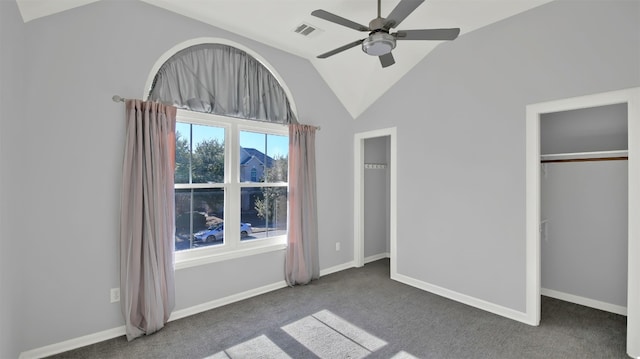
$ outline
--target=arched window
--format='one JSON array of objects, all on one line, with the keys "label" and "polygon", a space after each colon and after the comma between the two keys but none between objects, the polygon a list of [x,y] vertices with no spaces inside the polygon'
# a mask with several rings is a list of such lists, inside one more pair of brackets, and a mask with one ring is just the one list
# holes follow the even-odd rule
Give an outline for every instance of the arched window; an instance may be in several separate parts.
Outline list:
[{"label": "arched window", "polygon": [[273,74],[260,62],[246,52],[233,46],[216,43],[207,43],[187,47],[169,58],[160,68],[155,76],[148,96],[149,100],[159,101],[171,104],[179,108],[225,116],[285,124],[296,122],[287,95]]},{"label": "arched window", "polygon": [[[247,253],[247,249],[283,248],[286,242],[287,228],[287,202],[288,124],[297,122],[286,89],[282,87],[276,75],[265,66],[266,62],[257,58],[244,49],[225,43],[208,42],[195,44],[175,50],[162,61],[153,75],[147,99],[178,106],[176,130],[175,204],[176,208],[176,268],[189,265],[189,259],[200,259],[196,263],[210,262],[226,256],[219,256],[220,252],[238,252]],[[271,173],[260,178],[255,167],[251,169],[251,182],[241,179],[241,169],[250,163],[252,155],[270,159],[264,171]],[[194,252],[189,249],[207,247]]]}]

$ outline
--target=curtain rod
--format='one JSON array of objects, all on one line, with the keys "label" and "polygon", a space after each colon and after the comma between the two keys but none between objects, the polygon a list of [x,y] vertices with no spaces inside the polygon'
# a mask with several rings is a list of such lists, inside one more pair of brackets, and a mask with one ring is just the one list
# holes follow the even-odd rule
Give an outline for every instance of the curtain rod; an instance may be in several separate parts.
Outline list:
[{"label": "curtain rod", "polygon": [[297,123],[300,125],[302,125],[312,127],[319,131],[320,129],[321,131],[321,127],[319,126],[304,124]]},{"label": "curtain rod", "polygon": [[[128,99],[122,97],[118,95],[115,95],[111,97],[114,102],[124,102]],[[318,130],[322,129],[321,128],[320,126],[316,126],[310,125],[310,126],[314,127]]]}]

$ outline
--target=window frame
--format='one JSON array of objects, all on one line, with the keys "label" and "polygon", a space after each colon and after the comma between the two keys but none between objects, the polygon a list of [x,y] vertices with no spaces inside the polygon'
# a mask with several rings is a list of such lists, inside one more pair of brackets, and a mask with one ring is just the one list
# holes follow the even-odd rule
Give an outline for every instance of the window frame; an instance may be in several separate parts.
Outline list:
[{"label": "window frame", "polygon": [[240,151],[239,136],[241,131],[246,131],[278,135],[289,136],[287,125],[256,121],[177,109],[176,122],[219,127],[224,129],[224,144],[225,164],[224,183],[204,183],[188,184],[176,183],[173,189],[223,188],[224,194],[224,244],[176,251],[174,267],[176,270],[211,263],[285,249],[287,245],[287,240],[289,224],[287,219],[287,233],[282,235],[246,241],[242,241],[240,233],[241,211],[241,189],[247,187],[287,187],[287,214],[289,210],[289,203],[288,199],[289,191],[288,182],[267,183],[263,182],[240,182]]}]

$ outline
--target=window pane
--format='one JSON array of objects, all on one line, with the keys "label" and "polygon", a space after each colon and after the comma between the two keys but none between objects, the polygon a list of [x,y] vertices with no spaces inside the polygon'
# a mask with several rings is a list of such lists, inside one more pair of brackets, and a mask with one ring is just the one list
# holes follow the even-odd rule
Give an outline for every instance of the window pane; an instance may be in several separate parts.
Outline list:
[{"label": "window pane", "polygon": [[[241,190],[241,229],[248,233],[240,239],[243,241],[283,235],[287,233],[287,187],[248,187]],[[246,230],[250,227],[250,231]]]},{"label": "window pane", "polygon": [[191,124],[176,122],[176,154],[175,175],[175,183],[189,183],[190,179],[191,143]]},{"label": "window pane", "polygon": [[287,182],[288,160],[288,136],[260,133],[245,131],[240,131],[240,182]]},{"label": "window pane", "polygon": [[198,247],[223,244],[224,231],[222,225],[224,218],[224,190],[217,188],[215,189],[175,189],[176,232],[176,240],[175,247],[176,251]]},{"label": "window pane", "polygon": [[181,123],[176,123],[176,160],[175,183],[224,183],[224,129],[219,127]]}]

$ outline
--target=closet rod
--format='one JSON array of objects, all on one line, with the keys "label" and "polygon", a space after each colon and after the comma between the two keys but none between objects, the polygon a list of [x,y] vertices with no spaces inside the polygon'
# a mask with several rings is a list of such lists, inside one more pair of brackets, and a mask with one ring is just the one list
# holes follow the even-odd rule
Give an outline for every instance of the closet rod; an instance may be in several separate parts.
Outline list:
[{"label": "closet rod", "polygon": [[586,158],[564,159],[557,159],[541,160],[541,163],[554,163],[575,162],[580,162],[601,161],[609,161],[624,160],[628,160],[628,157],[622,156],[620,157],[612,157],[590,158]]}]

